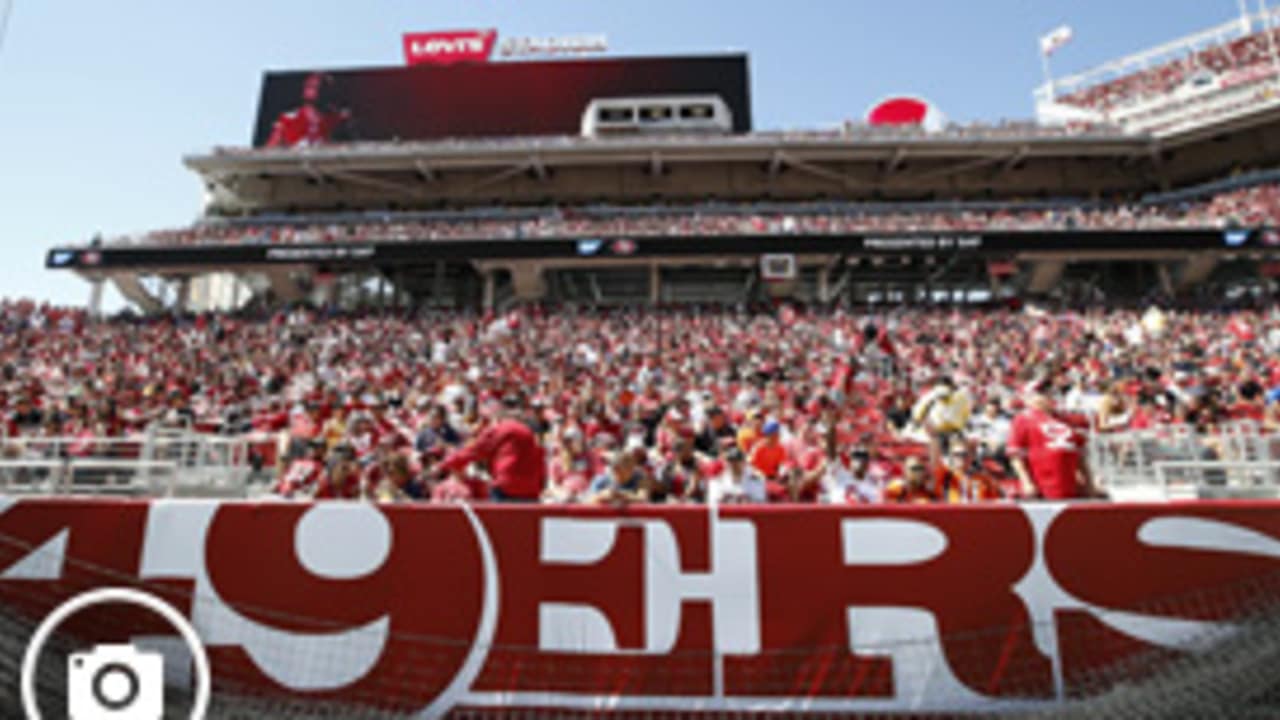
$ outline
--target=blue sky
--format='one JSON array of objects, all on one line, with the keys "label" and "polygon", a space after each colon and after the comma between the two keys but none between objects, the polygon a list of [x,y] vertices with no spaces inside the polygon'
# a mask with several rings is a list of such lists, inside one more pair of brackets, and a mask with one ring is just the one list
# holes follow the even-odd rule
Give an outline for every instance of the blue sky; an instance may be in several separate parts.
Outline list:
[{"label": "blue sky", "polygon": [[1053,58],[1055,73],[1075,72],[1237,16],[1237,0],[785,0],[351,0],[220,0],[216,3],[162,0],[16,0],[0,54],[0,297],[34,297],[71,305],[86,302],[88,286],[73,275],[43,270],[43,252],[52,244],[188,223],[200,212],[200,184],[179,162],[182,154],[216,145],[248,144],[263,69],[399,65],[401,32],[495,26],[502,36],[607,33],[613,53],[634,54],[743,50],[750,52],[754,114],[757,128],[817,126],[861,116],[873,101],[890,93],[911,92],[930,98],[953,120],[1032,116],[1031,89],[1041,81],[1036,37],[1063,22],[1075,27],[1075,41]]}]

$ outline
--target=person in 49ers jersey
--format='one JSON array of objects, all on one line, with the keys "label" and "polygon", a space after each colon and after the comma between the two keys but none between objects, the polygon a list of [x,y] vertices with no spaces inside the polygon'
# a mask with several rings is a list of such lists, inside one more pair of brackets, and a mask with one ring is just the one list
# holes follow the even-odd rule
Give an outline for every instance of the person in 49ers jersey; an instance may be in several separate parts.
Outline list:
[{"label": "person in 49ers jersey", "polygon": [[1054,500],[1103,496],[1093,483],[1084,455],[1088,422],[1083,418],[1058,412],[1050,395],[1048,381],[1038,379],[1026,387],[1027,409],[1014,418],[1008,443],[1008,453],[1019,482],[1023,498],[1041,497]]},{"label": "person in 49ers jersey", "polygon": [[319,145],[331,141],[337,130],[351,119],[350,110],[328,107],[323,98],[324,92],[333,82],[332,76],[324,73],[312,73],[304,80],[301,105],[295,109],[282,112],[273,124],[271,133],[266,143],[267,147],[287,147]]}]

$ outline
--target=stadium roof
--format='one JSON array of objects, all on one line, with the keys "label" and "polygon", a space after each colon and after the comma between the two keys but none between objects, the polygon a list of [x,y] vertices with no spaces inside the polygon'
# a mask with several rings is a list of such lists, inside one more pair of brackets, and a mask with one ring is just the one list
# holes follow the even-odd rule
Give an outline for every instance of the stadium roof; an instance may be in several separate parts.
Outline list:
[{"label": "stadium roof", "polygon": [[950,129],[941,133],[879,128],[733,135],[636,136],[601,139],[568,136],[535,138],[376,143],[363,142],[294,149],[218,149],[184,158],[206,183],[208,212],[215,214],[457,206],[503,203],[678,202],[712,198],[724,200],[897,199],[1100,196],[1168,190],[1227,174],[1238,166],[1280,161],[1280,111],[1271,109],[1163,139],[1106,130],[1073,134],[1061,129],[1022,124]]}]

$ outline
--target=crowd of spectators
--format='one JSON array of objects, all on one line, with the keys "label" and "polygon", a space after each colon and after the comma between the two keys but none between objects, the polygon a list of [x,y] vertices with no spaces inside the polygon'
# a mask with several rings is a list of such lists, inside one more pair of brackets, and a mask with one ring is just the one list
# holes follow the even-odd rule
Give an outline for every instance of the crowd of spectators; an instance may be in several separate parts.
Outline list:
[{"label": "crowd of spectators", "polygon": [[248,221],[203,222],[184,229],[154,231],[142,236],[108,242],[172,245],[385,242],[436,240],[738,235],[756,235],[1055,230],[1151,230],[1280,225],[1280,184],[1262,184],[1223,192],[1208,199],[1160,204],[1081,205],[1009,204],[1005,206],[950,204],[930,210],[902,210],[887,206],[798,206],[793,210],[754,211],[749,208],[666,208],[649,212],[564,208],[516,217],[493,217],[482,212],[404,216],[389,214],[376,218],[356,214],[344,219],[334,216],[315,221],[255,223]]},{"label": "crowd of spectators", "polygon": [[82,312],[8,301],[0,305],[0,429],[5,455],[21,454],[22,439],[45,437],[91,438],[137,434],[157,425],[263,438],[280,496],[435,501],[496,498],[553,502],[974,501],[1010,496],[1094,494],[1080,449],[1088,430],[1108,432],[1175,423],[1211,434],[1223,421],[1246,420],[1280,431],[1280,308],[1190,313],[1158,310],[906,309],[868,313],[789,307],[557,311],[529,308],[507,314],[339,314],[300,308],[263,317],[208,315],[91,322]]},{"label": "crowd of spectators", "polygon": [[1270,39],[1267,32],[1254,33],[1228,43],[1190,52],[1184,57],[1079,90],[1057,98],[1058,102],[1104,112],[1150,98],[1167,95],[1185,84],[1200,82],[1218,82],[1218,77],[1230,73],[1240,73],[1241,81],[1247,81],[1254,76],[1250,73],[1266,71],[1274,75],[1276,63],[1277,43],[1280,43],[1280,30],[1272,30]]}]

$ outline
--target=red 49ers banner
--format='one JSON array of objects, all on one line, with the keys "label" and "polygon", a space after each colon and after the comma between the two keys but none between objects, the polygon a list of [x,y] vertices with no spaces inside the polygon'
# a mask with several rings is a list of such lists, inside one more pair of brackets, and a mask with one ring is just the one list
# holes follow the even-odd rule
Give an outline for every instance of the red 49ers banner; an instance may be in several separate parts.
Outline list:
[{"label": "red 49ers banner", "polygon": [[497,31],[492,29],[421,33],[407,33],[402,37],[405,57],[407,65],[428,64],[445,65],[461,62],[486,62],[491,55],[497,36]]},{"label": "red 49ers banner", "polygon": [[910,713],[1028,710],[1102,691],[1106,669],[1141,661],[1144,672],[1202,651],[1206,638],[1224,638],[1241,618],[1280,591],[1280,504],[1058,505],[939,507],[639,507],[628,509],[346,504],[0,500],[0,608],[5,614],[37,617],[76,592],[126,579],[164,596],[190,617],[212,657],[215,692],[245,691],[289,700],[376,703],[380,709],[436,717],[453,710],[530,708],[627,712],[720,711]]}]

